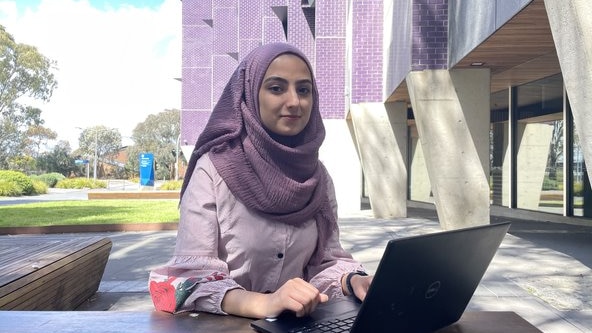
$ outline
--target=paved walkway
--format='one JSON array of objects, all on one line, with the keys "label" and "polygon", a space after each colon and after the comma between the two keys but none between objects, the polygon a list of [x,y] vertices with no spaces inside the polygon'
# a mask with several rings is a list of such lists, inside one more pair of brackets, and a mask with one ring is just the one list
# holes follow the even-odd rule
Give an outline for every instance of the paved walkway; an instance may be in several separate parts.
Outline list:
[{"label": "paved walkway", "polygon": [[[514,311],[543,331],[549,333],[592,332],[592,226],[584,226],[520,220],[492,216],[492,222],[512,220],[513,224],[469,305],[468,310]],[[98,293],[92,300],[82,306],[79,310],[153,310],[147,291],[147,276],[150,269],[167,261],[172,253],[176,231],[151,232],[104,233],[113,240],[114,246]],[[388,239],[439,231],[435,210],[410,208],[409,217],[389,220],[371,218],[364,211],[358,215],[345,217],[340,220],[343,246],[347,249],[371,271],[375,269]]]}]

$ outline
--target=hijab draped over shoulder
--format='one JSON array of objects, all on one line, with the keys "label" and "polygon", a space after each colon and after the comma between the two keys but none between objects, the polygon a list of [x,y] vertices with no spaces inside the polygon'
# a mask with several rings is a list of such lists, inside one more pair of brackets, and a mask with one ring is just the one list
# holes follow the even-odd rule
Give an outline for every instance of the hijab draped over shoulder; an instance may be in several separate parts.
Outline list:
[{"label": "hijab draped over shoulder", "polygon": [[[181,191],[181,200],[197,161],[203,154],[208,153],[214,166],[233,194],[245,205],[259,214],[271,220],[296,226],[315,218],[319,235],[316,253],[313,259],[318,262],[322,256],[331,231],[337,227],[336,217],[332,210],[328,197],[328,174],[318,158],[318,151],[326,135],[319,109],[318,91],[311,66],[305,55],[295,47],[284,43],[274,43],[260,46],[246,56],[234,72],[215,107],[205,128],[198,139],[190,159]],[[285,53],[293,54],[301,58],[308,66],[313,84],[313,104],[309,122],[299,135],[287,137],[271,133],[264,128],[260,119],[258,95],[265,74],[271,62],[277,57]]]}]

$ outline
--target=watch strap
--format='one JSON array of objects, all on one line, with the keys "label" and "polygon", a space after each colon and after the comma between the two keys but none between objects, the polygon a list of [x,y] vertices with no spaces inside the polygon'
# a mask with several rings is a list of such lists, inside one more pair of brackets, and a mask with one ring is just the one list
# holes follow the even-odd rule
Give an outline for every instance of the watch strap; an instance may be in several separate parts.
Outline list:
[{"label": "watch strap", "polygon": [[350,295],[355,296],[355,294],[353,288],[351,284],[351,280],[354,275],[366,276],[368,275],[366,272],[362,271],[357,271],[348,273],[346,279],[346,286],[347,290]]}]

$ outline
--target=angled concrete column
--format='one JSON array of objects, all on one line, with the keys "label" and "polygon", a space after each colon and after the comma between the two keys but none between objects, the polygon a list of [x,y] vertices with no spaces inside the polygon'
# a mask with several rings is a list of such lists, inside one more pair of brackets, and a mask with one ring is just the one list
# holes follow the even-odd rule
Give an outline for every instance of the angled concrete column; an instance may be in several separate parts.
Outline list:
[{"label": "angled concrete column", "polygon": [[545,5],[552,33],[572,111],[575,125],[579,136],[584,158],[588,167],[592,166],[592,1],[588,0],[545,0]]},{"label": "angled concrete column", "polygon": [[324,119],[323,122],[326,129],[326,135],[325,140],[319,151],[319,158],[326,167],[333,180],[335,188],[338,207],[338,216],[345,216],[357,213],[361,210],[362,175],[361,168],[355,145],[352,140],[350,131],[347,121],[342,119]]},{"label": "angled concrete column", "polygon": [[418,132],[423,151],[440,223],[443,229],[452,229],[489,223],[489,126],[490,74],[487,69],[450,71],[446,70],[429,70],[418,72],[411,72],[406,78]]},{"label": "angled concrete column", "polygon": [[429,202],[433,203],[433,199],[431,195],[431,186],[427,172],[427,167],[426,167],[424,154],[421,146],[419,137],[416,126],[410,126],[409,131],[409,164],[409,199],[411,200],[423,202]]},{"label": "angled concrete column", "polygon": [[365,103],[351,105],[350,112],[365,180],[367,184],[368,194],[374,216],[378,218],[406,217],[407,211],[406,207],[407,173],[405,160],[407,143],[407,111],[405,103]]}]

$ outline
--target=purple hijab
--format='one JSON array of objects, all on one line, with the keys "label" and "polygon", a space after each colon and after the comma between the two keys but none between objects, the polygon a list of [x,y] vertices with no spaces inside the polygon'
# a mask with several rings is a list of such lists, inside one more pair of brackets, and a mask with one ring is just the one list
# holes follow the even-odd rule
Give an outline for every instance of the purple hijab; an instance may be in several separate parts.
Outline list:
[{"label": "purple hijab", "polygon": [[312,76],[313,71],[305,55],[295,47],[284,43],[274,43],[261,46],[252,51],[239,65],[231,77],[211,115],[205,129],[199,137],[190,159],[181,191],[181,199],[189,181],[197,161],[203,154],[208,153],[213,164],[231,191],[242,203],[264,217],[282,223],[298,226],[312,218],[316,220],[319,237],[313,261],[318,264],[323,255],[328,238],[332,230],[337,228],[336,217],[332,210],[328,197],[327,179],[328,175],[323,165],[318,159],[318,151],[325,137],[325,131],[319,109],[318,93],[316,83],[313,76],[313,105],[309,122],[302,132],[292,137],[285,137],[272,134],[265,129],[260,120],[258,94],[266,71],[271,62],[280,55],[288,53],[298,56],[306,63]]}]

